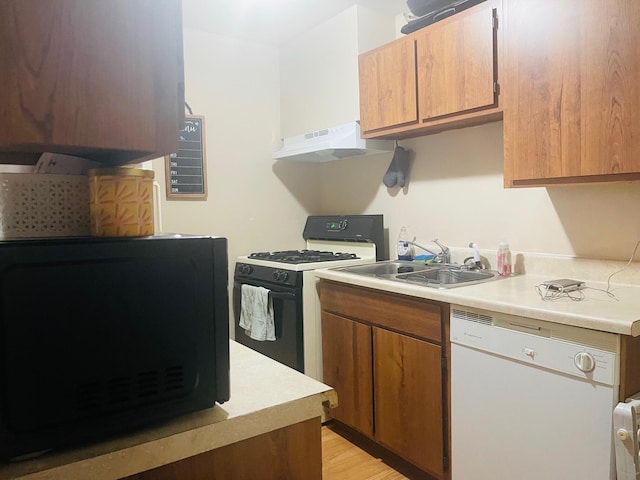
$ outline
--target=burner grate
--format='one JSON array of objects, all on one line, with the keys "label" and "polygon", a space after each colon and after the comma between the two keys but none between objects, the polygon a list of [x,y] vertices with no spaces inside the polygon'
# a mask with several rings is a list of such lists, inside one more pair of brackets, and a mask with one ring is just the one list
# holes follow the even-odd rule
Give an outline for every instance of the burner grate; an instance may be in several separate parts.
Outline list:
[{"label": "burner grate", "polygon": [[250,254],[248,258],[267,260],[276,262],[293,264],[306,263],[313,263],[331,261],[358,259],[359,258],[356,254],[315,250],[284,250],[286,251],[266,252],[258,252]]}]

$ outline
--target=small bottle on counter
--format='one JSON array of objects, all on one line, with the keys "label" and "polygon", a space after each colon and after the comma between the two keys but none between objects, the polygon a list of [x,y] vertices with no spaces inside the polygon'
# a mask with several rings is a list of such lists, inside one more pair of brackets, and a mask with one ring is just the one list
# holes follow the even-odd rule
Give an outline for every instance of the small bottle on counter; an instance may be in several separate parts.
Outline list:
[{"label": "small bottle on counter", "polygon": [[411,261],[413,258],[413,254],[411,244],[409,243],[409,239],[406,227],[402,225],[400,232],[398,236],[397,245],[397,252],[398,260],[407,260]]},{"label": "small bottle on counter", "polygon": [[499,247],[497,254],[497,269],[499,274],[505,276],[511,275],[512,271],[511,252],[508,243],[503,241],[504,242],[500,242]]}]

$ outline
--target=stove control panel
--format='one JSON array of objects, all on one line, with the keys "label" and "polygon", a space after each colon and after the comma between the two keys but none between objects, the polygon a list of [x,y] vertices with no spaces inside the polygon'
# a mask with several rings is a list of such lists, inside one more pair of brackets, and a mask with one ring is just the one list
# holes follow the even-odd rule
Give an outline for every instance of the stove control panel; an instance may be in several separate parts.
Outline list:
[{"label": "stove control panel", "polygon": [[342,231],[346,230],[348,225],[348,221],[345,219],[338,221],[330,221],[326,223],[326,227],[327,231]]}]

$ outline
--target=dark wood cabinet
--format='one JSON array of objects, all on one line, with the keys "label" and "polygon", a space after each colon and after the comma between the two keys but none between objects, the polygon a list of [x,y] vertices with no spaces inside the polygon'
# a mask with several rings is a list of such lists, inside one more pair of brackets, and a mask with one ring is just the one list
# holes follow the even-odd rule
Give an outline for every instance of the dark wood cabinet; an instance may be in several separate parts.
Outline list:
[{"label": "dark wood cabinet", "polygon": [[335,388],[338,395],[338,407],[331,411],[331,417],[370,437],[374,441],[426,472],[439,478],[447,478],[448,472],[448,381],[446,373],[447,355],[443,342],[446,337],[446,329],[443,321],[448,308],[435,302],[361,288],[322,280],[321,289],[323,360],[323,382]]},{"label": "dark wood cabinet", "polygon": [[501,4],[501,0],[488,0],[482,3],[359,56],[360,108],[362,137],[367,138],[402,138],[419,136],[444,130],[494,121],[502,118],[498,102],[498,38],[497,19]]},{"label": "dark wood cabinet", "polygon": [[114,165],[155,157],[174,152],[177,146],[179,126],[184,110],[181,8],[180,0],[155,1],[151,0],[7,0],[0,2],[0,82],[4,91],[0,104],[0,161],[9,162],[13,156],[53,152],[79,155]]},{"label": "dark wood cabinet", "polygon": [[372,350],[372,332],[369,326],[327,312],[322,315],[323,349],[323,380],[341,393],[338,406],[332,410],[331,416],[368,436],[373,436],[373,373]]},{"label": "dark wood cabinet", "polygon": [[443,440],[442,349],[438,345],[373,326],[375,431],[376,439],[381,443],[419,467],[427,471],[443,475]]},{"label": "dark wood cabinet", "polygon": [[504,26],[504,73],[503,90],[505,158],[504,163],[505,186],[509,187],[640,179],[640,85],[637,80],[640,76],[640,3],[636,0],[570,0],[560,1],[510,0],[505,3]]}]

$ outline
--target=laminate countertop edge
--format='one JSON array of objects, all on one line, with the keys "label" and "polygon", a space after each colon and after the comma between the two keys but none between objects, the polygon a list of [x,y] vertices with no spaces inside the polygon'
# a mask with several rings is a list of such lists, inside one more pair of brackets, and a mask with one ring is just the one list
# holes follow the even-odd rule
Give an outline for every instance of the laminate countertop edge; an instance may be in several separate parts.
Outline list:
[{"label": "laminate countertop edge", "polygon": [[586,288],[580,291],[584,296],[584,300],[578,301],[565,297],[553,301],[543,300],[535,287],[550,277],[528,274],[511,276],[479,284],[440,289],[390,280],[382,278],[349,273],[336,269],[320,269],[314,271],[317,278],[337,282],[393,293],[502,313],[623,335],[640,336],[640,286],[632,285],[613,285],[610,291],[615,297],[606,293],[607,283],[586,281]]},{"label": "laminate countertop edge", "polygon": [[231,376],[231,399],[223,404],[176,418],[156,426],[143,429],[84,447],[50,454],[32,460],[0,465],[0,479],[49,480],[114,480],[158,467],[275,430],[317,417],[319,422],[325,406],[336,406],[337,394],[332,388],[304,375],[231,340],[230,344]]}]

